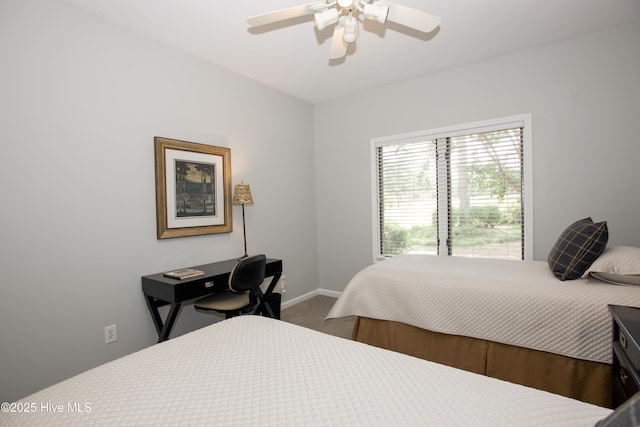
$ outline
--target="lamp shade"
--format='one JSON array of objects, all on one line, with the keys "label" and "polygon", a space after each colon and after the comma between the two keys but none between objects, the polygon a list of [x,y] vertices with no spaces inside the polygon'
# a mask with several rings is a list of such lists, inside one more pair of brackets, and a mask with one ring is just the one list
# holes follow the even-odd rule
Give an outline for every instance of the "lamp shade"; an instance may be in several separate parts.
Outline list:
[{"label": "lamp shade", "polygon": [[232,205],[252,205],[254,204],[251,193],[250,186],[242,181],[240,183],[235,185],[233,197],[232,201]]}]

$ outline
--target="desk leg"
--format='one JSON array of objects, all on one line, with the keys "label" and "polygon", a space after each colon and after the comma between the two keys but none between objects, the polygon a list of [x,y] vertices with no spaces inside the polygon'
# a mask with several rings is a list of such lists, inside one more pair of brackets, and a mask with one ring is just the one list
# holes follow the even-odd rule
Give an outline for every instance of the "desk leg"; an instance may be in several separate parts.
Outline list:
[{"label": "desk leg", "polygon": [[158,342],[160,342],[168,340],[171,330],[181,307],[181,303],[172,303],[170,309],[161,332],[159,336]]},{"label": "desk leg", "polygon": [[264,307],[268,313],[268,317],[275,318],[275,316],[270,305],[266,301],[270,296],[275,288],[281,276],[281,273],[275,273],[264,295],[256,309],[254,313],[260,313],[262,308]]},{"label": "desk leg", "polygon": [[153,322],[159,337],[158,342],[166,341],[168,338],[174,323],[181,307],[181,303],[172,303],[168,314],[164,323],[158,311],[158,307],[168,304],[166,302],[158,300],[148,295],[145,295],[145,299],[153,320]]}]

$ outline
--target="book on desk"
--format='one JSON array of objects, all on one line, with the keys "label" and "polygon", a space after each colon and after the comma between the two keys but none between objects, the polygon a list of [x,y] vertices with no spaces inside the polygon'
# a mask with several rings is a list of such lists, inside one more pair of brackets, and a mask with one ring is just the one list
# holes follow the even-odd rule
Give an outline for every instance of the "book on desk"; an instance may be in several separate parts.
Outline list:
[{"label": "book on desk", "polygon": [[163,273],[164,276],[167,277],[176,279],[181,280],[185,279],[199,276],[204,275],[204,272],[200,270],[189,268],[182,269],[171,271]]}]

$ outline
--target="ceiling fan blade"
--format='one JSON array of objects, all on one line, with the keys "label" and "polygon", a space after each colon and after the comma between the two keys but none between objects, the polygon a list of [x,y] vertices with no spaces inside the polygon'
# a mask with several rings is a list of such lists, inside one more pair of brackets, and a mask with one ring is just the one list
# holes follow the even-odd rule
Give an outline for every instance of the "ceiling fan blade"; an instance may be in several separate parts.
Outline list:
[{"label": "ceiling fan blade", "polygon": [[334,30],[330,48],[329,59],[340,59],[346,55],[347,47],[347,43],[343,41],[342,37],[344,30],[344,17],[342,17],[339,22],[335,27]]},{"label": "ceiling fan blade", "polygon": [[312,14],[327,8],[327,3],[312,3],[275,11],[264,14],[254,16],[247,19],[248,23],[253,26],[258,26],[265,25],[281,21],[304,16]]},{"label": "ceiling fan blade", "polygon": [[394,22],[401,25],[426,33],[433,31],[441,23],[441,18],[418,10],[390,2],[386,2],[389,8],[388,21]]}]

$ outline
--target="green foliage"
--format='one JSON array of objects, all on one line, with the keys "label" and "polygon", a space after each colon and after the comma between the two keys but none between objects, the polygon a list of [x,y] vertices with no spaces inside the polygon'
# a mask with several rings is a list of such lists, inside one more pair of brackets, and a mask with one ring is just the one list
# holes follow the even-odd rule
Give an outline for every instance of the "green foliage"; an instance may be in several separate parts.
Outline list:
[{"label": "green foliage", "polygon": [[517,188],[520,182],[519,170],[501,169],[494,165],[475,165],[471,168],[472,174],[472,181],[475,187],[481,191],[487,192],[492,196],[496,197],[500,200],[503,200],[508,191],[513,187]]},{"label": "green foliage", "polygon": [[[459,224],[460,222],[460,212],[459,208],[455,207],[454,206],[451,210],[450,216],[451,224],[455,226]],[[437,227],[438,218],[437,216],[437,212],[434,210],[432,214],[432,225],[434,228]]]},{"label": "green foliage", "polygon": [[490,227],[492,228],[501,223],[502,219],[502,213],[497,205],[484,205],[480,206],[471,206],[469,209],[469,219],[472,225],[479,226]]},{"label": "green foliage", "polygon": [[385,255],[396,255],[406,253],[411,246],[411,235],[409,231],[395,223],[390,223],[384,225],[384,242],[383,246],[385,249]]},{"label": "green foliage", "polygon": [[[424,226],[414,226],[408,230],[401,227],[397,224],[385,225],[385,235],[384,246],[386,255],[398,255],[414,250],[433,249],[437,247],[437,227],[432,225]],[[455,247],[470,247],[488,244],[497,244],[512,241],[520,236],[520,223],[509,226],[501,226],[497,228],[476,225],[470,223],[465,225],[452,227],[452,238]]]},{"label": "green foliage", "polygon": [[514,205],[510,205],[506,212],[503,216],[503,222],[507,224],[521,224],[521,204],[516,204]]},{"label": "green foliage", "polygon": [[429,226],[413,226],[410,231],[412,247],[428,247],[435,248],[437,245],[437,226],[433,225]]},{"label": "green foliage", "polygon": [[519,132],[510,130],[492,132],[478,135],[479,140],[482,141],[482,145],[491,162],[481,161],[477,161],[472,163],[469,169],[471,182],[475,188],[482,192],[487,193],[501,201],[503,200],[508,193],[521,194],[522,190],[521,173],[521,165],[519,160],[517,165],[513,164],[503,157],[513,157],[506,154],[505,149],[513,155],[521,150],[519,141],[520,137]]},{"label": "green foliage", "polygon": [[[506,222],[500,209],[497,205],[483,205],[479,206],[471,206],[468,213],[464,219],[466,219],[463,223],[469,223],[474,226],[483,227],[494,227],[497,225],[504,223],[512,223],[514,219],[510,218]],[[460,209],[454,206],[451,211],[451,222],[452,226],[459,226],[461,223]],[[437,227],[437,213],[434,211],[432,215],[432,221],[433,227]],[[519,220],[519,208],[516,213],[510,213]]]},{"label": "green foliage", "polygon": [[468,247],[479,246],[487,244],[495,244],[502,243],[514,240],[514,236],[519,236],[519,226],[515,226],[511,227],[507,230],[498,231],[491,228],[474,226],[473,224],[466,224],[466,225],[452,228],[454,247]]}]

